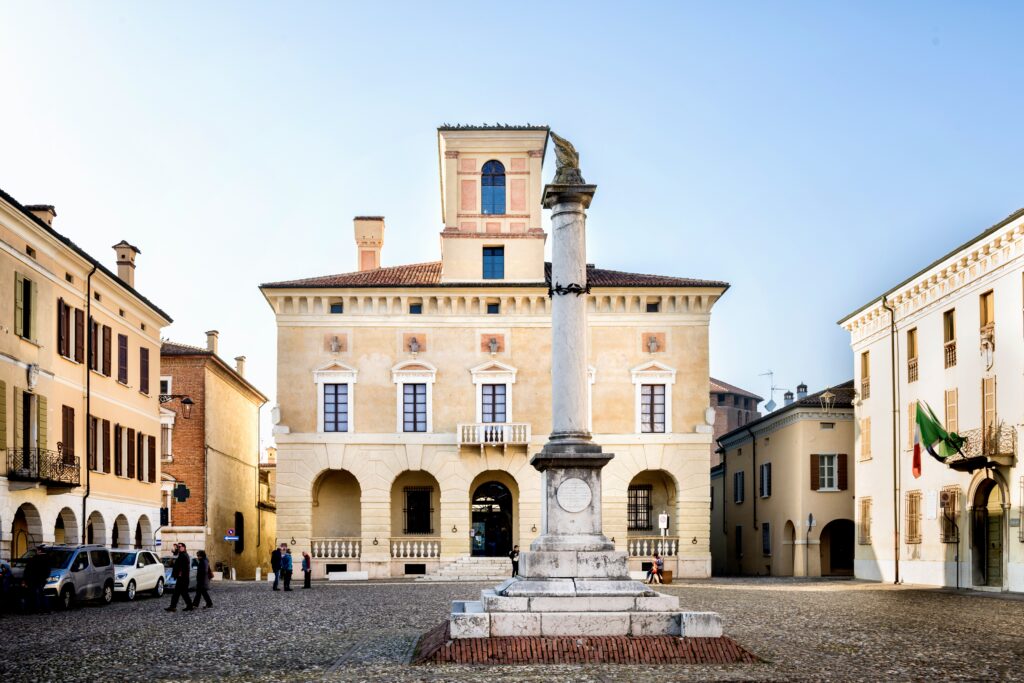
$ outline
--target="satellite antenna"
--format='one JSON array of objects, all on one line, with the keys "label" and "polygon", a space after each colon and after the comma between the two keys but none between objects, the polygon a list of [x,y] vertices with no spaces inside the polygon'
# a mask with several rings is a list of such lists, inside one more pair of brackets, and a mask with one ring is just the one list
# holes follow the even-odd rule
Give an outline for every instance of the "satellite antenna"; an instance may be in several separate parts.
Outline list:
[{"label": "satellite antenna", "polygon": [[760,373],[759,376],[769,376],[769,382],[770,386],[769,393],[769,401],[764,406],[765,411],[770,413],[778,406],[774,400],[774,393],[778,391],[784,391],[785,387],[778,387],[774,385],[774,372],[770,370],[764,373]]}]

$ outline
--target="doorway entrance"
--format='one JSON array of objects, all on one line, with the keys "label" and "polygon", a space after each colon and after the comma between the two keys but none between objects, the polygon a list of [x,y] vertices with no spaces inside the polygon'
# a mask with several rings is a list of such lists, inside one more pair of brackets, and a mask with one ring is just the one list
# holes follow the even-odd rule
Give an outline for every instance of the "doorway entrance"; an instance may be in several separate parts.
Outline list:
[{"label": "doorway entrance", "polygon": [[849,576],[853,575],[854,543],[854,524],[852,520],[844,519],[837,519],[828,523],[822,530],[820,535],[821,571],[822,576]]},{"label": "doorway entrance", "polygon": [[1003,495],[1001,487],[992,479],[986,479],[978,486],[973,503],[972,538],[973,573],[974,585],[1002,588],[1003,584]]},{"label": "doorway entrance", "polygon": [[513,501],[511,491],[503,484],[496,481],[490,481],[480,485],[474,492],[471,503],[473,536],[471,540],[471,554],[475,556],[496,557],[506,556],[512,548],[513,515],[512,510]]}]

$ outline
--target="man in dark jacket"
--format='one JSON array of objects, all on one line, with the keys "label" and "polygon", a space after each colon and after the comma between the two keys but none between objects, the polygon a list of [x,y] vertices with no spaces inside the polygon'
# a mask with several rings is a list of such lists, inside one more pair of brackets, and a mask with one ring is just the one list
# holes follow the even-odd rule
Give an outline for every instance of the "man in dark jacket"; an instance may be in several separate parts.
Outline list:
[{"label": "man in dark jacket", "polygon": [[281,565],[281,555],[282,555],[280,547],[276,547],[271,554],[271,566],[274,576],[274,580],[272,590],[277,591],[279,590],[278,584],[279,585]]},{"label": "man in dark jacket", "polygon": [[193,608],[198,608],[201,598],[205,599],[205,603],[204,609],[212,607],[213,603],[209,595],[208,591],[213,574],[206,554],[204,550],[197,550],[198,563],[197,570],[197,579],[195,591],[195,596],[192,605]]},{"label": "man in dark jacket", "polygon": [[27,561],[23,575],[23,579],[27,592],[31,599],[33,609],[39,612],[49,612],[49,605],[45,593],[46,582],[51,570],[50,564],[51,560],[44,546],[39,546],[33,556]]},{"label": "man in dark jacket", "polygon": [[194,609],[191,604],[188,594],[190,579],[190,559],[184,543],[175,544],[174,556],[175,554],[175,560],[172,570],[172,576],[175,580],[175,585],[170,606],[165,610],[169,612],[175,612],[180,598],[183,598],[186,606],[184,611],[190,611]]}]

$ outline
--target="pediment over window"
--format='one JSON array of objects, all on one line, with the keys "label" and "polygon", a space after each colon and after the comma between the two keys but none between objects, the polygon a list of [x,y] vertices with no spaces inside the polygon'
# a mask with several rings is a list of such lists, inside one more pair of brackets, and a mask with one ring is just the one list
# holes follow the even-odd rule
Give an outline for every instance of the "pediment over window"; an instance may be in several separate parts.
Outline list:
[{"label": "pediment over window", "polygon": [[392,374],[394,383],[429,382],[433,382],[437,372],[436,367],[426,361],[418,360],[410,360],[399,363],[392,367]]},{"label": "pediment over window", "polygon": [[332,361],[314,371],[314,382],[319,383],[354,383],[358,374],[356,369],[338,361]]},{"label": "pediment over window", "polygon": [[470,369],[474,384],[486,383],[488,384],[493,383],[497,384],[504,383],[510,384],[515,383],[517,371],[515,367],[493,360],[489,360]]},{"label": "pediment over window", "polygon": [[660,382],[671,383],[675,383],[676,369],[656,361],[650,361],[634,367],[630,370],[634,384]]}]

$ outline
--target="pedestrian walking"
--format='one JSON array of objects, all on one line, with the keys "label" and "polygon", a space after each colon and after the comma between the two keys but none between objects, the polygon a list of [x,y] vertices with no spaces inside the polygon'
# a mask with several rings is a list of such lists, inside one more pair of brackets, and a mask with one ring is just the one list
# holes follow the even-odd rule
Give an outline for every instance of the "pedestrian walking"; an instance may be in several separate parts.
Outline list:
[{"label": "pedestrian walking", "polygon": [[282,558],[281,573],[284,586],[284,591],[290,591],[292,590],[290,586],[293,568],[293,561],[290,549],[285,549]]},{"label": "pedestrian walking", "polygon": [[654,553],[651,562],[651,566],[648,572],[646,581],[645,582],[649,584],[658,583],[658,584],[662,583],[663,560],[658,553]]},{"label": "pedestrian walking", "polygon": [[170,605],[165,611],[172,612],[177,611],[177,603],[182,597],[186,606],[184,611],[193,611],[188,593],[190,581],[190,560],[185,543],[176,543],[173,552],[175,559],[172,569],[172,576],[175,580],[175,584]]},{"label": "pedestrian walking", "polygon": [[201,598],[205,599],[204,609],[212,607],[213,604],[208,591],[213,576],[213,572],[206,554],[204,550],[199,550],[196,554],[198,559],[197,576],[195,595],[192,605],[193,608],[198,608]]},{"label": "pedestrian walking", "polygon": [[519,572],[519,555],[520,553],[518,545],[515,545],[509,553],[509,555],[512,565],[512,570],[511,577],[517,577]]},{"label": "pedestrian walking", "polygon": [[46,582],[50,573],[50,557],[45,546],[39,546],[33,556],[27,561],[23,576],[23,583],[27,593],[31,600],[32,608],[38,613],[49,612],[49,603],[45,593]]},{"label": "pedestrian walking", "polygon": [[279,584],[282,559],[284,544],[280,546],[276,547],[271,554],[271,566],[274,576],[274,580],[272,590],[277,591],[279,590]]},{"label": "pedestrian walking", "polygon": [[311,557],[307,551],[303,551],[302,556],[303,554],[301,566],[304,576],[304,580],[303,589],[307,589],[311,588]]}]

